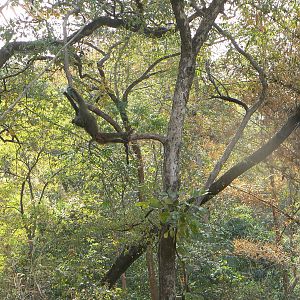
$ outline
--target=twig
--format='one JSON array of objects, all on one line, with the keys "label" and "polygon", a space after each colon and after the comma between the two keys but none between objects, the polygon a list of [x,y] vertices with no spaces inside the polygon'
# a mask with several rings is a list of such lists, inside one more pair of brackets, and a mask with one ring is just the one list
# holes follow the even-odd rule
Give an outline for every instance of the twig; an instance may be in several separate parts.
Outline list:
[{"label": "twig", "polygon": [[104,56],[104,57],[100,59],[97,63],[97,67],[100,68],[102,68],[105,62],[109,59],[113,49],[117,47],[118,46],[123,43],[123,41],[119,41],[115,43],[110,47],[109,48],[108,52],[101,51],[101,52]]}]

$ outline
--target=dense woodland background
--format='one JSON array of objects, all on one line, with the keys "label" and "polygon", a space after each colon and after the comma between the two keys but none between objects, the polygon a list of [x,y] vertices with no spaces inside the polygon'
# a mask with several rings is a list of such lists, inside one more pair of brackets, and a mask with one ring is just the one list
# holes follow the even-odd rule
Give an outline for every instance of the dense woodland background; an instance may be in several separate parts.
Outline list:
[{"label": "dense woodland background", "polygon": [[[0,13],[0,299],[145,299],[158,300],[189,299],[300,299],[300,294],[300,211],[300,107],[300,4],[298,0],[221,0],[205,1],[158,0],[20,1],[1,1]],[[129,165],[123,143],[93,141],[84,129],[71,123],[76,113],[63,93],[68,85],[72,85],[88,104],[102,133],[127,133],[129,141]]]}]

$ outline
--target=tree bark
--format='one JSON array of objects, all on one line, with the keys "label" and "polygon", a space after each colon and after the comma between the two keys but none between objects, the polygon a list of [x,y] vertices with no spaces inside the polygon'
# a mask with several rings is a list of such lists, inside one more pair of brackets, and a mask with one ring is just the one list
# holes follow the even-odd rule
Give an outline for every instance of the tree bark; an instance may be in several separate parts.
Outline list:
[{"label": "tree bark", "polygon": [[159,300],[171,300],[175,299],[176,295],[176,284],[175,286],[176,278],[175,262],[176,260],[176,242],[175,238],[168,233],[170,228],[167,224],[162,227],[160,234],[159,249]]}]

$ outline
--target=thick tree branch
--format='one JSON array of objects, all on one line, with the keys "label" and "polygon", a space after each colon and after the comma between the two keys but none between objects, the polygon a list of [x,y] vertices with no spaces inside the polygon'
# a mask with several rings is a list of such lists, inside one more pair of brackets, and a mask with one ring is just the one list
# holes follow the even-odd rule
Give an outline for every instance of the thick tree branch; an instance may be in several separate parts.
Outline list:
[{"label": "thick tree branch", "polygon": [[231,168],[216,181],[210,186],[207,192],[204,196],[196,197],[191,199],[192,201],[196,201],[198,205],[202,205],[208,201],[223,190],[229,185],[238,177],[262,161],[267,157],[281,145],[289,136],[300,124],[300,105],[296,110],[295,114],[291,116],[278,132],[265,144],[252,154],[242,160],[242,161]]},{"label": "thick tree branch", "polygon": [[[137,32],[141,30],[140,26],[132,25],[134,22],[130,20],[126,22],[122,19],[116,19],[105,16],[100,16],[84,26],[72,34],[67,38],[68,44],[73,44],[90,35],[96,30],[103,26],[106,26],[112,28],[119,28],[123,27],[133,32]],[[39,40],[26,42],[12,42],[7,44],[0,49],[0,67],[1,67],[16,53],[23,53],[25,54],[32,51],[37,51],[41,52],[46,51],[49,47],[49,43],[53,46],[58,46],[63,44],[63,42],[59,40],[54,41],[50,41],[46,39]],[[142,33],[148,36],[160,37],[170,30],[170,29],[166,27],[162,27],[154,28],[146,27],[142,29]]]},{"label": "thick tree branch", "polygon": [[[18,42],[17,41],[8,43],[0,49],[0,68],[5,64],[7,60],[8,60],[12,57],[14,53],[19,53],[28,54],[28,52],[34,51],[38,51],[40,52],[45,51],[48,46],[46,43],[46,40],[39,40],[35,41]],[[50,44],[54,45],[58,45],[62,43],[54,42],[53,42]]]},{"label": "thick tree branch", "polygon": [[224,4],[225,4],[227,0],[213,0],[207,9],[199,9],[195,3],[195,1],[191,1],[191,5],[195,8],[197,12],[201,12],[201,14],[203,17],[197,30],[193,38],[192,43],[192,47],[195,54],[197,55],[197,54],[204,43],[207,39],[208,34],[215,21],[216,17],[217,19],[218,14],[224,11]]},{"label": "thick tree branch", "polygon": [[[72,34],[67,38],[69,44],[73,44],[78,42],[84,38],[90,35],[98,29],[104,26],[117,29],[118,28],[124,28],[128,30],[133,32],[137,32],[141,31],[145,35],[159,38],[169,31],[170,31],[170,27],[143,27],[141,30],[141,26],[135,25],[131,25],[135,23],[129,19],[126,23],[123,19],[117,18],[113,18],[106,16],[101,16],[96,18],[89,23],[85,25],[80,29]],[[53,46],[59,46],[63,44],[63,41],[57,40],[50,41],[47,39],[40,39],[42,40],[30,41],[17,41],[8,43],[0,49],[0,68],[16,53],[22,53],[27,54],[30,52],[35,51],[42,52],[47,50],[50,44]],[[197,16],[194,14],[186,21],[190,22]],[[174,3],[178,2],[174,0]]]},{"label": "thick tree branch", "polygon": [[112,288],[120,277],[140,256],[146,251],[147,246],[147,242],[143,237],[143,240],[139,243],[135,245],[130,246],[129,248],[125,248],[115,261],[111,268],[110,269],[105,275],[101,281],[103,285],[107,284],[109,288]]},{"label": "thick tree branch", "polygon": [[106,121],[113,126],[114,129],[118,132],[122,132],[122,128],[119,125],[114,119],[104,112],[97,107],[94,106],[94,105],[86,103],[89,110],[93,112],[97,115],[104,119]]},{"label": "thick tree branch", "polygon": [[179,31],[181,40],[181,50],[182,54],[189,53],[191,53],[192,49],[192,41],[191,32],[187,16],[186,15],[184,9],[184,1],[180,0],[171,0],[172,9],[175,16],[177,27]]},{"label": "thick tree branch", "polygon": [[166,137],[162,135],[149,133],[138,133],[134,134],[131,134],[129,139],[130,141],[141,140],[156,140],[162,143],[163,145],[166,141]]},{"label": "thick tree branch", "polygon": [[[142,31],[140,32],[148,36],[159,37],[160,37],[166,33],[170,29],[166,27],[158,27],[156,28],[146,27],[142,29],[139,25],[132,25],[135,23],[134,20],[135,19],[126,21],[122,19],[115,18],[111,18],[106,16],[101,16],[95,19],[85,26],[84,30],[76,37],[75,42],[79,41],[83,38],[92,34],[94,31],[103,26],[107,26],[108,27],[117,29],[122,27],[128,30],[134,32]],[[76,35],[76,32],[69,37],[71,39],[73,35]]]},{"label": "thick tree branch", "polygon": [[[115,134],[113,133],[107,133],[107,137],[117,138],[121,136],[119,135],[122,134],[126,135],[122,130],[118,123],[107,114],[98,108],[94,106],[91,104],[86,103],[87,106],[89,110],[93,112],[97,115],[104,119],[106,121],[113,126],[113,128],[117,131],[116,136],[112,136]],[[166,140],[165,136],[153,133],[137,133],[135,134],[130,134],[128,137],[128,141],[147,140],[155,140],[160,142],[164,144]],[[101,132],[102,136],[106,134]],[[113,140],[110,142],[114,142]]]}]

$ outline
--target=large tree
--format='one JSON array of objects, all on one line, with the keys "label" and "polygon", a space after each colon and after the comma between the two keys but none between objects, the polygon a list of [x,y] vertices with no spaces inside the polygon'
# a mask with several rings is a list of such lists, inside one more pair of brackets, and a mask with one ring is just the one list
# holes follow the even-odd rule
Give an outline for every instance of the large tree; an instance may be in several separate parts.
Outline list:
[{"label": "large tree", "polygon": [[[163,146],[162,192],[159,205],[148,208],[144,212],[145,220],[151,219],[155,209],[161,222],[150,221],[145,236],[131,244],[125,245],[107,273],[102,279],[102,283],[113,287],[122,274],[144,253],[156,237],[159,241],[158,252],[159,278],[159,299],[170,300],[176,298],[176,238],[178,229],[174,216],[179,210],[193,214],[196,207],[204,205],[252,167],[260,163],[281,145],[300,124],[300,108],[297,101],[283,100],[291,114],[280,116],[286,119],[282,127],[278,126],[275,134],[219,176],[243,136],[244,131],[254,117],[259,116],[265,122],[265,118],[272,117],[267,105],[271,98],[269,94],[270,84],[275,86],[272,91],[287,89],[292,95],[288,99],[299,99],[299,88],[292,78],[285,76],[284,66],[288,67],[290,62],[287,55],[270,51],[283,30],[280,8],[241,1],[237,3],[224,0],[202,1],[190,1],[172,0],[168,1],[90,1],[74,3],[55,2],[50,6],[45,3],[33,3],[29,1],[24,4],[33,29],[24,29],[25,20],[19,20],[14,29],[2,30],[7,41],[0,50],[0,60],[3,101],[0,119],[3,124],[9,123],[14,113],[44,74],[50,71],[64,77],[67,84],[73,87],[82,95],[96,91],[102,98],[107,97],[113,105],[105,107],[91,103],[86,104],[87,108],[104,122],[104,128],[114,128],[114,133],[100,131],[98,136],[91,134],[91,138],[100,144],[106,144],[120,142],[130,146],[138,166],[136,175],[138,191],[137,201],[142,206],[148,201],[143,186],[145,182],[144,158],[138,141],[156,141]],[[205,77],[201,85],[208,87],[209,101],[220,101],[220,116],[227,111],[221,105],[228,102],[243,114],[240,124],[218,159],[202,185],[198,184],[193,193],[183,196],[186,189],[181,183],[182,144],[184,137],[185,120],[194,82],[196,95],[200,76],[194,77],[200,68]],[[176,77],[173,86],[165,91],[167,97],[171,98],[164,132],[145,131],[134,124],[136,117],[130,101],[139,86],[151,78],[158,78],[168,70],[169,74],[166,80],[167,84]],[[132,70],[122,78],[117,74],[124,65],[121,51],[131,51],[129,43],[131,38],[141,39],[140,54],[152,59],[147,65],[141,61],[143,70],[140,75],[132,74],[139,58],[132,62]],[[10,88],[29,70],[33,71],[37,61],[47,61],[43,69],[27,83],[15,98],[11,100]],[[147,44],[157,43],[161,48],[164,42],[170,48],[158,52],[154,60],[147,52]],[[295,48],[299,47],[299,32],[292,28],[288,31]],[[152,298],[157,299],[154,275],[149,274],[152,279]],[[27,41],[20,41],[21,30],[28,35]],[[4,129],[15,138],[13,131],[5,125]],[[55,22],[56,17],[62,20],[60,28]],[[269,40],[269,45],[263,42],[264,34]],[[290,56],[296,59],[295,50],[291,50]],[[234,81],[240,80],[240,85],[232,86]],[[142,86],[151,93],[151,86]],[[218,47],[219,38],[225,43]],[[229,73],[235,79],[230,83]],[[275,108],[279,111],[284,107],[279,105]],[[230,51],[224,53],[224,47],[228,47]],[[220,52],[215,56],[211,55],[213,51]],[[85,54],[94,51],[90,57]],[[173,62],[171,68],[166,62]],[[221,62],[214,65],[213,60]],[[153,194],[161,192],[159,188]],[[151,261],[148,268],[151,273]],[[218,79],[213,72],[218,72]],[[299,7],[290,12],[295,13]]]}]

